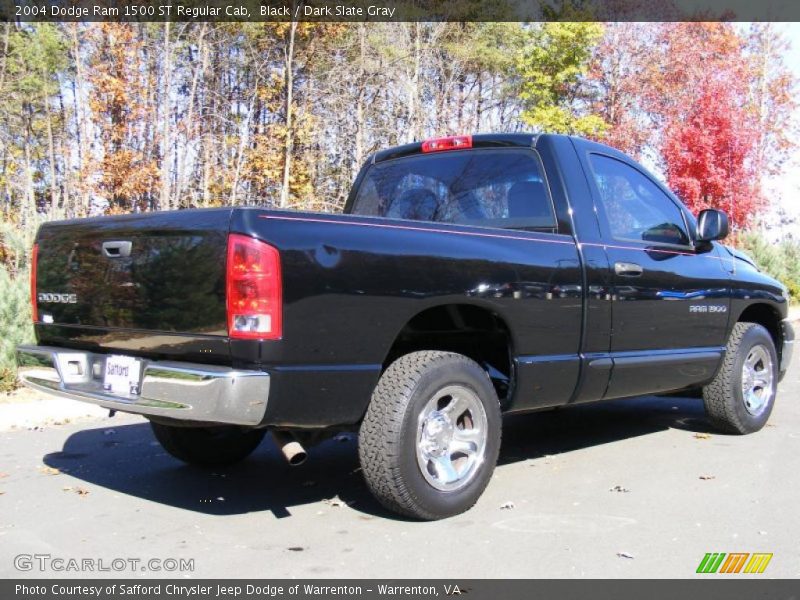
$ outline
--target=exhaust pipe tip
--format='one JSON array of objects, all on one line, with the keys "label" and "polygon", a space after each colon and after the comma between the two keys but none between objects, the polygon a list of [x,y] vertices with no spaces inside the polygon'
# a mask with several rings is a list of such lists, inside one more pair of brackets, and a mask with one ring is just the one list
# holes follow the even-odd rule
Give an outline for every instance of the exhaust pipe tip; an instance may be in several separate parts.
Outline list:
[{"label": "exhaust pipe tip", "polygon": [[283,454],[290,466],[298,466],[306,462],[307,458],[307,453],[303,447],[296,441],[292,441],[281,448]]},{"label": "exhaust pipe tip", "polygon": [[278,446],[287,462],[291,466],[298,466],[307,461],[307,453],[304,447],[291,435],[284,432],[271,431],[272,435],[275,442]]}]

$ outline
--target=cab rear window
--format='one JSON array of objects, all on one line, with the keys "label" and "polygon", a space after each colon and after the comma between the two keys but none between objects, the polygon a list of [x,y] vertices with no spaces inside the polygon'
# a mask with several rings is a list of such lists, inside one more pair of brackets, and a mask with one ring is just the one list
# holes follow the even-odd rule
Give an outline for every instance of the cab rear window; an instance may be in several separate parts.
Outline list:
[{"label": "cab rear window", "polygon": [[406,157],[376,164],[370,167],[360,185],[352,209],[353,214],[400,219],[522,229],[554,229],[556,225],[553,207],[538,158],[528,150],[499,149],[495,150],[464,150]]}]

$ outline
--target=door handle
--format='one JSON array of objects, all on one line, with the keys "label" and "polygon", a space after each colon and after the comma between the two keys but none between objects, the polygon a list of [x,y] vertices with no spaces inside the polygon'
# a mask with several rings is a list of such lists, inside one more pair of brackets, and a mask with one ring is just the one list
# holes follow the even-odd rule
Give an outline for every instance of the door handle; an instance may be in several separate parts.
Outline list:
[{"label": "door handle", "polygon": [[121,258],[130,256],[132,245],[132,241],[105,241],[102,245],[103,254],[109,258]]},{"label": "door handle", "polygon": [[634,263],[622,262],[616,262],[614,266],[615,273],[620,276],[629,277],[640,277],[643,273],[643,268],[639,265]]}]

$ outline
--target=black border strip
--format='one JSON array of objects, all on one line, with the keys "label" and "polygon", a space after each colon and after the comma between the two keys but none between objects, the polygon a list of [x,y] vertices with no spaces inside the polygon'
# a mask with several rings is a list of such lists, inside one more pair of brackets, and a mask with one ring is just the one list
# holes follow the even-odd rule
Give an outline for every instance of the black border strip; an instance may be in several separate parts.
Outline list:
[{"label": "black border strip", "polygon": [[0,0],[0,20],[26,22],[271,22],[291,21],[320,22],[424,22],[429,21],[452,22],[637,21],[747,21],[789,22],[800,21],[800,3],[796,0],[630,0]]}]

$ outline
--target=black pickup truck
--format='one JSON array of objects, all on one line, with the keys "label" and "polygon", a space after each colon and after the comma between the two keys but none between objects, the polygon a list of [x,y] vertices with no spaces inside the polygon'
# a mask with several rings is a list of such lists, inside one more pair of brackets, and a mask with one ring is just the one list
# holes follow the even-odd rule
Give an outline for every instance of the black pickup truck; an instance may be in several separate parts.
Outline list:
[{"label": "black pickup truck", "polygon": [[675,196],[641,166],[615,149],[577,138],[554,135],[495,134],[441,138],[384,150],[371,157],[356,179],[343,214],[288,212],[242,207],[126,215],[47,223],[39,230],[33,254],[32,297],[37,345],[20,346],[18,356],[22,381],[36,389],[147,417],[165,450],[187,463],[218,466],[246,458],[269,430],[291,464],[303,462],[306,447],[340,431],[358,431],[360,459],[367,484],[384,506],[413,518],[436,519],[460,513],[473,505],[491,478],[500,447],[502,414],[647,394],[701,390],[709,420],[723,431],[742,434],[762,429],[772,410],[778,382],[789,364],[794,334],[787,318],[787,292],[783,285],[760,272],[748,257],[718,243],[729,230],[725,213],[706,209],[696,219]]}]

